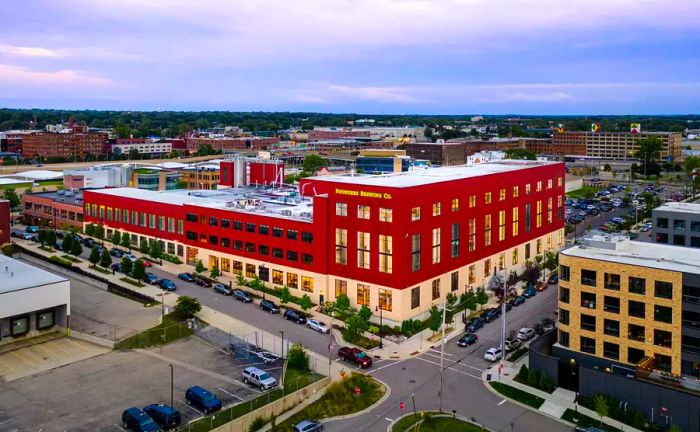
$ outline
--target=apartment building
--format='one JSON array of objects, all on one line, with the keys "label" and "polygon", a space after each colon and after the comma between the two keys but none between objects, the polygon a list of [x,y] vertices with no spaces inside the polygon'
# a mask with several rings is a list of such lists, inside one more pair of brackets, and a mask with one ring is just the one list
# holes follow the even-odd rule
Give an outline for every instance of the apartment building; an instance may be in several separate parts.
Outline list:
[{"label": "apartment building", "polygon": [[555,131],[552,136],[551,150],[545,153],[565,156],[585,156],[606,159],[612,159],[625,160],[634,159],[638,146],[638,141],[651,137],[658,137],[663,143],[661,154],[661,159],[675,159],[681,157],[682,141],[682,134],[666,132],[642,132],[638,133],[624,132]]},{"label": "apartment building", "polygon": [[700,204],[690,203],[673,202],[661,205],[652,211],[652,236],[655,242],[663,244],[668,244],[696,248],[700,248]]},{"label": "apartment building", "polygon": [[83,197],[82,192],[74,192],[70,190],[58,190],[60,191],[33,193],[26,193],[21,196],[22,204],[22,214],[26,224],[66,229],[73,227],[81,229],[83,226]]},{"label": "apartment building", "polygon": [[462,165],[466,162],[467,144],[464,142],[446,142],[442,140],[438,140],[438,142],[424,142],[410,143],[406,145],[406,151],[408,156],[414,159],[429,160],[432,164],[440,166]]},{"label": "apartment building", "polygon": [[76,127],[72,129],[66,129],[60,132],[40,132],[23,136],[22,141],[22,156],[26,158],[39,158],[43,159],[48,158],[82,159],[89,156],[97,156],[107,154],[109,148],[107,144],[108,135],[106,133],[89,131],[87,127]]}]

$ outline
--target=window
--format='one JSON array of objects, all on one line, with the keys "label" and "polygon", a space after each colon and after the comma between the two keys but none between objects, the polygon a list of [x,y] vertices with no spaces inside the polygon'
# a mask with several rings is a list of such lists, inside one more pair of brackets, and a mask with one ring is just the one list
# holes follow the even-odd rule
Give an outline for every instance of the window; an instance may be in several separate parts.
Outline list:
[{"label": "window", "polygon": [[668,228],[668,219],[666,218],[657,218],[656,220],[656,224],[658,228]]},{"label": "window", "polygon": [[553,220],[553,202],[551,196],[548,200],[547,209],[548,209],[547,216],[547,223],[549,223],[551,224]]},{"label": "window", "polygon": [[672,313],[672,308],[663,306],[655,305],[654,308],[654,320],[658,322],[668,323],[671,324],[673,320]]},{"label": "window", "polygon": [[629,292],[636,294],[645,295],[646,291],[645,286],[645,279],[638,278],[634,277],[629,277],[628,282],[629,286],[628,287]]},{"label": "window", "polygon": [[232,273],[240,275],[244,274],[243,273],[243,263],[239,261],[235,260],[233,260],[232,263]]},{"label": "window", "polygon": [[243,223],[240,221],[234,221],[233,225],[233,229],[241,231],[243,228]]},{"label": "window", "polygon": [[628,339],[635,341],[644,342],[645,340],[645,327],[640,325],[628,324]]},{"label": "window", "polygon": [[634,317],[641,318],[645,318],[645,303],[629,300],[628,303],[628,315]]},{"label": "window", "polygon": [[475,273],[476,273],[475,269],[475,265],[470,265],[468,268],[468,284],[474,284],[475,282]]},{"label": "window", "polygon": [[469,252],[473,252],[475,250],[476,242],[476,219],[473,218],[469,220],[469,231],[468,248]]},{"label": "window", "polygon": [[581,336],[580,339],[580,351],[586,353],[592,354],[595,355],[596,353],[596,349],[595,340],[587,337]]},{"label": "window", "polygon": [[597,304],[596,298],[596,294],[582,291],[580,294],[580,304],[582,308],[586,308],[595,309]]},{"label": "window", "polygon": [[489,204],[493,201],[492,200],[491,192],[486,192],[484,198],[485,204]]},{"label": "window", "polygon": [[411,211],[411,219],[412,221],[416,221],[420,220],[421,213],[420,212],[420,207],[413,207]]},{"label": "window", "polygon": [[517,247],[512,250],[512,254],[511,263],[513,266],[517,265],[519,261],[519,251]]},{"label": "window", "polygon": [[515,237],[518,235],[519,221],[519,212],[518,207],[514,207],[512,210],[512,236]]},{"label": "window", "polygon": [[263,265],[261,265],[258,270],[259,279],[263,281],[268,282],[269,280],[269,268],[268,268]]},{"label": "window", "polygon": [[489,277],[491,274],[491,259],[486,259],[484,265],[484,277]]},{"label": "window", "polygon": [[256,266],[252,264],[246,264],[245,266],[246,276],[251,278],[255,278],[257,276],[256,273]]},{"label": "window", "polygon": [[542,181],[538,181],[536,185],[536,192],[538,192],[542,191]]},{"label": "window", "polygon": [[657,233],[656,236],[656,242],[659,243],[668,244],[668,234],[666,233]]},{"label": "window", "polygon": [[564,325],[569,325],[570,320],[570,316],[569,311],[564,309],[560,309],[559,314],[559,322]]},{"label": "window", "polygon": [[379,218],[380,222],[392,222],[393,217],[392,216],[392,209],[383,208],[379,208]]},{"label": "window", "polygon": [[459,284],[459,273],[457,272],[452,272],[451,275],[451,291],[453,292],[458,290]]},{"label": "window", "polygon": [[499,192],[499,201],[504,201],[506,198],[506,190],[505,188],[501,188]]},{"label": "window", "polygon": [[370,233],[362,232],[357,232],[357,264],[358,268],[365,269],[370,269]]},{"label": "window", "polygon": [[655,297],[660,298],[669,299],[673,299],[673,284],[669,282],[655,281]]},{"label": "window", "polygon": [[313,292],[313,277],[303,276],[301,278],[301,287],[302,291],[309,292]]},{"label": "window", "polygon": [[411,309],[419,308],[420,304],[420,287],[415,287],[411,289]]},{"label": "window", "polygon": [[29,316],[21,316],[19,317],[15,317],[10,320],[10,327],[11,325],[10,336],[14,337],[23,335],[29,332],[30,327],[29,326]]},{"label": "window", "polygon": [[452,224],[451,237],[451,258],[455,258],[459,256],[459,224],[455,223],[456,224]]},{"label": "window", "polygon": [[435,300],[439,298],[440,298],[440,279],[436,279],[432,281],[432,299]]},{"label": "window", "polygon": [[563,185],[563,179],[561,176],[557,178],[557,185],[558,187],[562,187]]},{"label": "window", "polygon": [[512,191],[513,198],[517,198],[519,195],[519,186],[513,186]]},{"label": "window", "polygon": [[525,231],[528,232],[531,230],[531,205],[532,204],[528,203],[525,206]]},{"label": "window", "polygon": [[505,266],[505,253],[501,253],[499,256],[498,265],[499,270],[503,270]]},{"label": "window", "polygon": [[560,286],[559,289],[559,300],[560,302],[568,304],[570,301],[570,291],[568,288],[564,288]]},{"label": "window", "polygon": [[530,185],[529,183],[525,185],[525,191],[526,195],[530,195],[531,193],[531,183]]},{"label": "window", "polygon": [[279,248],[273,248],[272,251],[272,256],[275,258],[279,259],[283,259],[283,250]]},{"label": "window", "polygon": [[210,235],[209,238],[209,244],[217,246],[218,244],[218,237],[216,236]]},{"label": "window", "polygon": [[36,326],[38,330],[42,330],[53,327],[55,324],[55,311],[46,311],[37,313],[36,320]]},{"label": "window", "polygon": [[272,283],[276,285],[284,285],[284,275],[283,271],[277,270],[273,270],[272,273]]},{"label": "window", "polygon": [[347,263],[347,230],[345,229],[336,228],[335,233],[335,264],[346,265]]},{"label": "window", "polygon": [[629,347],[628,350],[627,362],[633,364],[638,364],[646,355],[645,351],[635,348]]},{"label": "window", "polygon": [[386,311],[392,311],[392,292],[387,289],[379,289],[379,309]]},{"label": "window", "polygon": [[616,360],[620,359],[619,358],[619,345],[614,343],[608,342],[604,342],[603,347],[603,355],[604,357]]},{"label": "window", "polygon": [[[671,366],[672,362],[671,357],[666,355],[657,354],[654,355],[656,362],[656,367],[660,370],[667,372],[671,372]],[[668,346],[671,347],[671,342],[668,340]]]},{"label": "window", "polygon": [[336,203],[335,207],[336,211],[336,216],[346,217],[347,215],[347,203]]},{"label": "window", "polygon": [[432,230],[432,263],[435,264],[440,263],[441,255],[440,250],[440,246],[441,228],[436,228]]},{"label": "window", "polygon": [[188,222],[197,222],[197,215],[193,213],[185,213],[185,220]]},{"label": "window", "polygon": [[539,200],[536,203],[536,227],[539,228],[542,226],[542,202],[543,201]]},{"label": "window", "polygon": [[580,317],[580,323],[581,329],[589,331],[595,332],[596,328],[596,317],[592,315],[581,314]]},{"label": "window", "polygon": [[246,252],[254,253],[256,249],[254,243],[246,242]]},{"label": "window", "polygon": [[255,233],[255,224],[253,223],[246,223],[246,231],[251,233]]},{"label": "window", "polygon": [[298,253],[295,251],[287,250],[286,253],[286,258],[288,261],[295,262],[298,260]]},{"label": "window", "polygon": [[432,215],[435,216],[439,216],[441,213],[441,203],[439,202],[432,204]]},{"label": "window", "polygon": [[283,229],[278,227],[273,227],[272,234],[273,237],[281,238],[283,234]]},{"label": "window", "polygon": [[592,270],[581,269],[581,284],[584,285],[596,287],[596,271]]},{"label": "window", "polygon": [[220,224],[222,228],[226,228],[226,229],[230,228],[230,220],[221,218],[223,219],[220,220]]},{"label": "window", "polygon": [[210,226],[218,226],[218,218],[211,216],[208,218],[208,222]]},{"label": "window", "polygon": [[683,232],[686,228],[686,224],[685,220],[680,220],[674,219],[673,224],[674,231],[675,230],[683,230]]},{"label": "window", "polygon": [[619,314],[620,312],[620,300],[618,297],[604,296],[604,311],[611,313]]},{"label": "window", "polygon": [[260,225],[258,230],[259,234],[264,235],[269,235],[269,230],[270,230],[269,226],[265,225]]},{"label": "window", "polygon": [[358,205],[357,210],[357,217],[358,219],[369,220],[370,218],[370,207],[368,206],[362,205]]},{"label": "window", "polygon": [[288,229],[287,232],[287,239],[290,240],[297,240],[298,235],[298,231],[296,230]]},{"label": "window", "polygon": [[565,347],[569,347],[569,333],[561,330],[559,332],[559,344]]},{"label": "window", "polygon": [[700,232],[700,221],[691,221],[690,225],[691,227],[691,231],[694,232]]},{"label": "window", "polygon": [[313,265],[313,255],[311,254],[307,254],[303,253],[302,256],[302,261],[301,259],[302,264],[311,265]]},{"label": "window", "polygon": [[243,249],[243,242],[239,240],[234,240],[233,247],[234,250],[238,250],[239,251]]},{"label": "window", "polygon": [[559,279],[565,281],[569,281],[570,279],[570,266],[560,265],[559,268]]},{"label": "window", "polygon": [[313,242],[313,233],[309,232],[302,232],[302,239],[301,237],[302,242],[311,243]]},{"label": "window", "polygon": [[654,329],[654,345],[671,348],[672,346],[672,332],[656,329]]},{"label": "window", "polygon": [[700,237],[695,236],[691,236],[690,241],[690,247],[696,248],[700,248]]},{"label": "window", "polygon": [[379,271],[385,273],[392,273],[393,268],[392,243],[392,236],[379,235]]},{"label": "window", "polygon": [[553,185],[553,179],[548,179],[547,182],[547,189],[552,189]]},{"label": "window", "polygon": [[298,275],[294,273],[289,273],[288,271],[287,276],[287,287],[297,289],[298,287]]},{"label": "window", "polygon": [[531,256],[531,247],[530,243],[526,243],[525,248],[525,260],[529,260]]},{"label": "window", "polygon": [[469,198],[469,208],[473,208],[476,207],[476,195],[471,195]]},{"label": "window", "polygon": [[452,198],[452,211],[454,212],[459,211],[459,198]]},{"label": "window", "polygon": [[675,234],[673,236],[673,245],[680,246],[685,246],[685,235],[681,235]]},{"label": "window", "polygon": [[484,245],[486,246],[490,246],[491,242],[491,215],[489,214],[485,215],[484,232]]},{"label": "window", "polygon": [[605,272],[607,273],[604,273],[604,287],[607,289],[618,291],[620,290],[620,276],[619,274],[615,274],[609,273]]},{"label": "window", "polygon": [[420,238],[420,234],[413,234],[411,242],[412,257],[411,255],[412,271],[414,272],[420,270],[421,251]]},{"label": "window", "polygon": [[506,236],[506,214],[505,210],[503,210],[499,212],[499,241],[504,241]]},{"label": "window", "polygon": [[339,279],[335,279],[335,297],[336,299],[342,295],[348,296],[347,295],[347,281]]},{"label": "window", "polygon": [[357,284],[357,304],[361,306],[361,305],[365,305],[369,306],[370,302],[370,286],[362,284]]}]

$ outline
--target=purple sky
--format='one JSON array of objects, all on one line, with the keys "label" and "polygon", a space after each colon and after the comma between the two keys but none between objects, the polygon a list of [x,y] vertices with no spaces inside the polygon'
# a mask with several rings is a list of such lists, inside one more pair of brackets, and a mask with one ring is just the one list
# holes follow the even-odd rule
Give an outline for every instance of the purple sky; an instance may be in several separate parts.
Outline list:
[{"label": "purple sky", "polygon": [[0,2],[0,107],[79,108],[153,110],[320,111],[327,112],[459,114],[466,113],[577,114],[700,113],[700,4],[695,0],[191,0],[25,0]]}]

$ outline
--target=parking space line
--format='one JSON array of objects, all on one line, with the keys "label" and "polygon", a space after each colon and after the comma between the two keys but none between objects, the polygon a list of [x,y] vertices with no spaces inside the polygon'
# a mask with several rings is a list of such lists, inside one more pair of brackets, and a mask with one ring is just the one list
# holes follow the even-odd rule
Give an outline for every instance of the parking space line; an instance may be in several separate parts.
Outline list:
[{"label": "parking space line", "polygon": [[228,391],[221,387],[217,386],[216,388],[230,396],[235,398],[243,402],[246,400]]},{"label": "parking space line", "polygon": [[201,416],[205,415],[201,412],[197,410],[188,404],[180,400],[178,400],[179,403],[187,407],[193,411],[194,411]]},{"label": "parking space line", "polygon": [[90,351],[90,350],[81,344],[78,343],[68,338],[65,338],[65,341],[70,344],[74,346],[83,351]]},{"label": "parking space line", "polygon": [[123,428],[119,425],[115,423],[114,422],[114,426],[118,428],[121,432],[122,431],[126,432],[124,428]]}]

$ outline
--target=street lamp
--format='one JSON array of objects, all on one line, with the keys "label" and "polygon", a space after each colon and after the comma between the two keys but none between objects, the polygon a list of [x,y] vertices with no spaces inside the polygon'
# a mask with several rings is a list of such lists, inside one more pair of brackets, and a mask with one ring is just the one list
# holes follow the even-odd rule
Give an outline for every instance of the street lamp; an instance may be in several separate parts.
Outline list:
[{"label": "street lamp", "polygon": [[[281,334],[281,355],[283,361],[284,359],[284,346],[285,342],[284,335],[284,331],[280,329],[279,333]],[[281,380],[281,387],[284,388],[284,375],[285,367],[282,367]]]},{"label": "street lamp", "polygon": [[[258,280],[259,278],[262,282],[262,277],[261,277],[263,270],[264,269],[266,268],[265,264],[261,264],[259,267],[258,274]],[[262,290],[263,296],[263,300],[265,300],[265,291],[264,286]]]},{"label": "street lamp", "polygon": [[380,343],[379,348],[382,349],[383,347],[382,327],[383,323],[383,316],[382,314],[383,310],[381,307],[377,306],[375,307],[375,311],[379,311],[380,317],[380,326],[379,331]]},{"label": "street lamp", "polygon": [[172,364],[169,364],[170,370],[170,381],[171,399],[170,397],[171,404],[171,408],[174,409],[174,369]]}]

